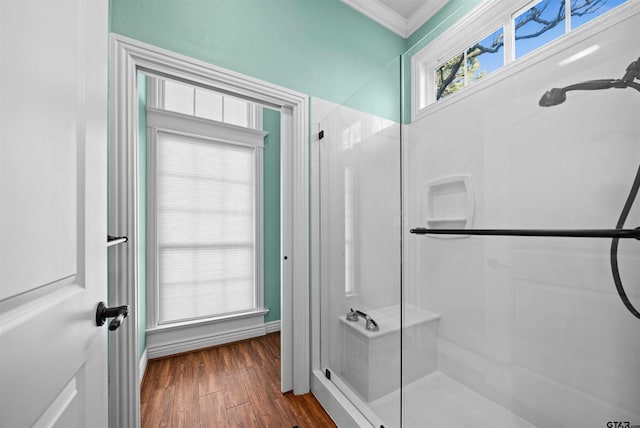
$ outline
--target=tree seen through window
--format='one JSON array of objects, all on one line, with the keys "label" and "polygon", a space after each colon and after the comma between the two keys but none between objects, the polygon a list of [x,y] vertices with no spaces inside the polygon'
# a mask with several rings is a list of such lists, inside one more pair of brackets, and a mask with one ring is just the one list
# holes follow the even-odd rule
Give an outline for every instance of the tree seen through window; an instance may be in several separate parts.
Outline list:
[{"label": "tree seen through window", "polygon": [[[486,76],[504,65],[504,32],[502,27],[436,69],[436,101]],[[514,21],[515,31],[515,46],[516,58],[520,57],[562,35],[565,31],[566,8],[564,0],[543,0],[516,17]],[[625,2],[627,0],[571,0],[570,4],[572,28],[574,28]]]}]

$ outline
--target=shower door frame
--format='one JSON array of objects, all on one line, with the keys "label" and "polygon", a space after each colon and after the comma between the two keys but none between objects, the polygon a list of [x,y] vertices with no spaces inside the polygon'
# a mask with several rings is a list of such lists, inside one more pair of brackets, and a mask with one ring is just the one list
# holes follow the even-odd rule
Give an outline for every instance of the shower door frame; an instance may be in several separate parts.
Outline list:
[{"label": "shower door frame", "polygon": [[341,427],[352,427],[356,428],[369,426],[373,427],[356,406],[348,400],[338,388],[325,375],[321,368],[321,327],[320,264],[320,146],[320,120],[340,105],[322,100],[319,105],[313,98],[311,102],[310,149],[310,239],[311,243],[310,250],[311,330],[311,366],[310,375],[311,389],[314,395],[337,424]]}]

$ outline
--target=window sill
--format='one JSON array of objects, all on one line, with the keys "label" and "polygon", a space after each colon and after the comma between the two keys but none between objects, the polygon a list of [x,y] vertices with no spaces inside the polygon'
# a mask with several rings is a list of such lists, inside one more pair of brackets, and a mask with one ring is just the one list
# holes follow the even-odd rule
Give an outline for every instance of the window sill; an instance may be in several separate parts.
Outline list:
[{"label": "window sill", "polygon": [[162,331],[167,331],[179,329],[186,327],[206,325],[216,324],[236,320],[260,316],[263,316],[269,313],[269,309],[265,308],[250,311],[223,315],[215,317],[195,319],[158,325],[156,327],[147,329],[147,333],[152,333]]}]

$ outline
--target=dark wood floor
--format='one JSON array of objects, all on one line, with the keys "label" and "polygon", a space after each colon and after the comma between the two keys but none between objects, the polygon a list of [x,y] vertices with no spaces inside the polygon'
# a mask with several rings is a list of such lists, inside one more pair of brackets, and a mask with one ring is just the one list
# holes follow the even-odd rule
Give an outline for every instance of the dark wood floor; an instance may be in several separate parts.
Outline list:
[{"label": "dark wood floor", "polygon": [[280,333],[273,333],[262,337],[165,358],[149,361],[141,387],[141,407],[142,427],[270,427],[279,428],[332,427],[336,426],[311,393],[298,396],[280,393]]}]

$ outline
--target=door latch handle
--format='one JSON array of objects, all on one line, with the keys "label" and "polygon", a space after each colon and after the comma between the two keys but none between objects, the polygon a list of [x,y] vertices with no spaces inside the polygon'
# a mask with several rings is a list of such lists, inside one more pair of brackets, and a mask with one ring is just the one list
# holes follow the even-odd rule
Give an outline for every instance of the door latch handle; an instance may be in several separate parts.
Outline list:
[{"label": "door latch handle", "polygon": [[96,312],[96,326],[102,326],[105,322],[107,318],[113,318],[109,325],[109,330],[113,331],[117,329],[122,323],[129,313],[129,306],[125,305],[117,307],[107,308],[104,302],[99,302]]}]

